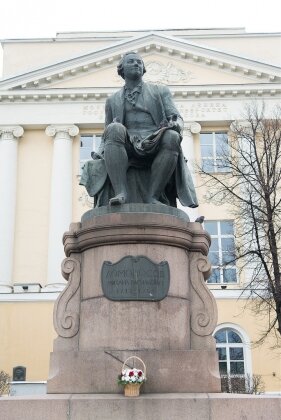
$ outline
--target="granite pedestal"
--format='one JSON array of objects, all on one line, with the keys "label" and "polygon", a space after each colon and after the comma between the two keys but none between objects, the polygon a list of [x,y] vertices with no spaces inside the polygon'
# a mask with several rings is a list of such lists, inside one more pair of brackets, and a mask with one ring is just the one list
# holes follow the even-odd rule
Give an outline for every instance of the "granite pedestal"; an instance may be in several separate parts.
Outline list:
[{"label": "granite pedestal", "polygon": [[[209,392],[220,392],[220,381],[215,344],[212,334],[217,322],[216,304],[205,283],[210,271],[210,265],[207,259],[210,239],[199,223],[190,223],[186,214],[179,210],[160,205],[133,204],[113,207],[105,207],[90,211],[83,216],[81,223],[72,224],[69,232],[64,235],[64,245],[67,258],[62,265],[62,272],[69,283],[55,304],[54,323],[58,336],[55,342],[50,364],[50,373],[47,386],[48,393],[122,393],[122,387],[118,386],[116,379],[127,357],[135,355],[143,359],[147,367],[148,382],[142,387],[142,393]],[[168,263],[170,275],[170,286],[166,297],[159,301],[147,300],[113,301],[104,295],[101,283],[102,266],[106,260],[114,264],[126,257],[137,258],[143,256],[157,264]],[[118,273],[121,284],[125,277]]]}]

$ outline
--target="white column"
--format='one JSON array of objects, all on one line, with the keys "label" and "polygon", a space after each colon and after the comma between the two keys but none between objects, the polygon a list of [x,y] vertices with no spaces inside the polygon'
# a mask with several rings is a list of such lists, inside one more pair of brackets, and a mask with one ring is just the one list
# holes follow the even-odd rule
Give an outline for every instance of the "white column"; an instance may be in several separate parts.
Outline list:
[{"label": "white column", "polygon": [[[185,122],[184,127],[182,144],[182,149],[185,156],[187,160],[187,164],[192,176],[193,182],[196,190],[195,162],[195,153],[194,140],[193,135],[200,133],[201,129],[201,125],[196,122]],[[194,221],[199,215],[198,208],[193,209],[187,207],[183,207],[178,203],[179,208],[183,210],[189,215],[190,221]]]},{"label": "white column", "polygon": [[78,127],[74,125],[51,125],[46,128],[45,133],[54,139],[51,184],[49,215],[49,234],[47,284],[43,291],[59,291],[63,289],[66,283],[61,274],[61,265],[62,261],[65,257],[62,241],[63,233],[69,229],[69,226],[72,221],[72,138],[79,133]]},{"label": "white column", "polygon": [[17,174],[17,161],[18,139],[23,135],[24,131],[21,126],[0,126],[0,203],[1,201],[0,210],[0,293],[11,293],[13,283],[12,279],[13,261],[15,222],[16,200]]}]

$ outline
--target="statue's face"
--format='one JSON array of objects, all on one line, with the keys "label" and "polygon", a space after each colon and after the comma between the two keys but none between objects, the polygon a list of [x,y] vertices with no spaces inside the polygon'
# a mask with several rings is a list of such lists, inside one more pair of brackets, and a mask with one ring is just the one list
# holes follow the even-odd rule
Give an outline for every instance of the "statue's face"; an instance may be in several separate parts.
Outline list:
[{"label": "statue's face", "polygon": [[133,53],[129,53],[131,54],[126,55],[124,59],[123,66],[124,78],[127,79],[135,80],[141,78],[143,74],[143,63],[141,57],[137,54]]}]

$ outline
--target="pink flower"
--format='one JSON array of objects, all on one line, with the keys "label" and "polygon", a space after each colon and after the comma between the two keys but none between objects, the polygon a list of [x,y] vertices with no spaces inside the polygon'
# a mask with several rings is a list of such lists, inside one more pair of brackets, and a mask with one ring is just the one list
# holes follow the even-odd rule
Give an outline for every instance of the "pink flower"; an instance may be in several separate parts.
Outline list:
[{"label": "pink flower", "polygon": [[143,376],[142,375],[142,371],[139,371],[138,374],[139,377]]},{"label": "pink flower", "polygon": [[130,377],[134,376],[134,372],[132,371],[129,372],[129,377]]}]

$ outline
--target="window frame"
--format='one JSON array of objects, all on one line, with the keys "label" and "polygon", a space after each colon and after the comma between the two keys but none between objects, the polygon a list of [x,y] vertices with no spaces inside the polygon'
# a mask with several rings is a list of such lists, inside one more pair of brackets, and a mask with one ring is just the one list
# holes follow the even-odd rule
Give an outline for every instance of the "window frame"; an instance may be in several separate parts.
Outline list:
[{"label": "window frame", "polygon": [[[221,161],[223,156],[219,155],[217,149],[216,144],[217,146],[216,136],[219,135],[225,135],[227,139],[227,145],[229,142],[229,134],[227,130],[219,130],[215,131],[202,131],[200,134],[200,147],[201,161],[201,165],[205,172],[208,173],[227,173],[231,172],[231,169],[226,166],[225,165],[224,169],[220,169],[218,162]],[[203,157],[202,152],[201,135],[205,135],[203,134],[211,134],[212,136],[212,155]],[[209,162],[207,161],[213,162],[213,170],[210,170],[204,169],[204,162]]]},{"label": "window frame", "polygon": [[[246,379],[247,374],[251,378],[253,373],[252,372],[252,361],[251,346],[251,342],[249,337],[243,329],[239,325],[231,323],[223,323],[218,325],[213,332],[214,341],[215,339],[215,335],[220,331],[225,329],[233,331],[240,336],[242,343],[216,343],[216,348],[224,348],[227,344],[229,348],[230,347],[243,347],[244,363],[244,374],[232,374],[231,376],[230,369],[230,359],[229,362],[229,370],[227,361],[227,375],[221,375],[221,377],[229,377],[227,378],[235,377],[239,377],[244,375]],[[230,385],[231,387],[231,380]]]},{"label": "window frame", "polygon": [[[241,376],[245,375],[245,363],[244,346],[242,337],[235,330],[228,328],[223,328],[219,330],[218,329],[217,333],[221,331],[226,331],[226,341],[221,343],[216,342],[216,349],[223,348],[227,349],[226,350],[226,358],[225,362],[219,359],[219,363],[226,363],[227,369],[226,375],[230,376],[234,376],[232,375],[238,376],[242,375]],[[240,374],[239,373],[235,373],[235,374],[231,373],[231,363],[235,363],[233,362],[243,362],[243,368],[244,372]],[[232,349],[233,348],[242,348],[243,352],[243,359],[232,359],[230,353],[230,349]],[[228,341],[228,332],[229,332],[231,331],[238,335],[241,340],[241,342],[237,343],[232,343]]]},{"label": "window frame", "polygon": [[[218,265],[215,265],[210,261],[212,265],[212,269],[218,269],[220,276],[220,282],[209,282],[209,278],[207,281],[207,284],[218,285],[236,285],[239,283],[238,274],[238,270],[235,261],[231,264],[223,264],[223,254],[228,250],[224,250],[222,244],[222,239],[226,239],[231,238],[234,242],[234,248],[235,246],[235,240],[234,231],[235,225],[233,219],[222,219],[218,220],[205,220],[204,225],[204,229],[210,234],[211,240],[215,238],[218,242],[218,256],[219,258]],[[221,231],[222,231],[221,226],[221,222],[232,222],[233,228],[233,234],[222,234]],[[235,269],[236,281],[224,281],[224,270],[232,270]],[[213,234],[209,233],[205,224],[209,222],[216,223],[217,227],[217,234]]]}]

